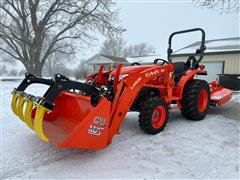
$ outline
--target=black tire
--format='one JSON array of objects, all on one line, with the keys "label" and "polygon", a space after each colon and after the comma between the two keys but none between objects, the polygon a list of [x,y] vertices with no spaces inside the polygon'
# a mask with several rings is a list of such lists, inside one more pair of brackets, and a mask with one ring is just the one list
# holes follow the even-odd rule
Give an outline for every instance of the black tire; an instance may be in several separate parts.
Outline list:
[{"label": "black tire", "polygon": [[[146,98],[141,104],[141,108],[139,118],[139,125],[140,127],[145,133],[154,135],[159,133],[164,130],[165,127],[168,119],[168,106],[166,102],[164,101],[159,97],[153,97],[151,98]],[[161,108],[163,111],[164,109],[165,117],[163,121],[162,119],[160,124],[159,122],[159,127],[154,127],[152,118],[154,112],[155,113],[156,113],[156,109],[157,107]]]},{"label": "black tire", "polygon": [[[204,119],[208,112],[210,103],[210,89],[208,84],[206,81],[197,79],[192,79],[194,80],[189,80],[185,86],[182,97],[181,104],[182,105],[181,112],[184,117],[190,120],[194,120],[196,121]],[[205,91],[206,102],[201,111],[200,108],[198,104],[198,100],[200,93],[202,90]]]}]

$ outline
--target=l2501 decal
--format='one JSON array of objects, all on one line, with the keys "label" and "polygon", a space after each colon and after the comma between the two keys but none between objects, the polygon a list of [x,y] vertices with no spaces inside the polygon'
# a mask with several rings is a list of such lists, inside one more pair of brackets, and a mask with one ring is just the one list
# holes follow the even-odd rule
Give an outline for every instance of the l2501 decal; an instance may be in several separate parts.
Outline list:
[{"label": "l2501 decal", "polygon": [[88,130],[88,134],[98,136],[100,136],[102,131],[104,130],[104,126],[106,125],[106,119],[98,116],[96,116],[95,118],[94,116],[93,122],[94,123],[90,125]]},{"label": "l2501 decal", "polygon": [[132,85],[132,86],[130,87],[132,91],[134,88],[142,79],[140,76]]}]

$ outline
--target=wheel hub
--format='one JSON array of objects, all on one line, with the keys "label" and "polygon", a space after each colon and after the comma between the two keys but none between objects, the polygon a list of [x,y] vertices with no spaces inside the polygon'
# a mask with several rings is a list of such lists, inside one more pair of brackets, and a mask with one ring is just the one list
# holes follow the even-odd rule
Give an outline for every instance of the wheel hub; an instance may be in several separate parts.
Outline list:
[{"label": "wheel hub", "polygon": [[160,128],[163,124],[165,122],[166,116],[166,111],[164,107],[165,106],[159,106],[153,111],[152,118],[152,126],[157,129],[158,128]]}]

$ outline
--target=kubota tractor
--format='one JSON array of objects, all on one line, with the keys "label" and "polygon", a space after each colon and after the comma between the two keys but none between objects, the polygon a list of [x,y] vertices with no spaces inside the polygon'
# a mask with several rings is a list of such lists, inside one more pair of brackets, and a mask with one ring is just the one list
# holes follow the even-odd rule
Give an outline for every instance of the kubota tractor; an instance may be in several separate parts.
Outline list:
[{"label": "kubota tractor", "polygon": [[[207,75],[203,65],[200,64],[204,54],[205,46],[205,32],[199,28],[175,32],[169,36],[168,60],[159,59],[155,59],[151,65],[142,65],[135,63],[131,66],[124,67],[120,64],[115,70],[103,71],[104,65],[100,66],[98,73],[88,76],[85,83],[73,81],[62,75],[56,74],[54,79],[43,79],[27,73],[25,78],[21,83],[12,93],[12,109],[15,114],[43,140],[48,141],[58,147],[71,148],[100,149],[105,147],[110,144],[114,135],[119,133],[119,130],[125,116],[128,111],[139,111],[139,127],[147,134],[156,134],[162,131],[166,125],[168,118],[168,112],[174,105],[180,109],[183,116],[188,119],[196,121],[204,119],[208,111],[210,105],[220,106],[229,101],[232,95],[231,91],[218,85],[217,80],[207,84],[206,80],[195,79],[195,75]],[[172,51],[171,44],[173,36],[182,33],[192,32],[193,31],[200,31],[202,34],[202,41],[199,49],[184,62],[172,63]],[[36,97],[23,91],[32,83],[37,83],[49,85],[49,89],[46,92],[43,97]]]}]

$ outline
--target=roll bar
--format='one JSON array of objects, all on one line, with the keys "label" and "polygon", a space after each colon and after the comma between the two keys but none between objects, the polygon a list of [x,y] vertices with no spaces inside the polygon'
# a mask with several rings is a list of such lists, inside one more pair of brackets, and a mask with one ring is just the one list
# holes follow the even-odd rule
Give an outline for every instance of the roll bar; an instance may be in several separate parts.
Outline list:
[{"label": "roll bar", "polygon": [[205,31],[203,29],[199,28],[192,28],[194,29],[189,29],[175,32],[173,33],[169,36],[168,45],[169,45],[168,48],[167,52],[168,56],[167,56],[169,63],[172,63],[172,55],[173,51],[171,47],[172,45],[172,40],[173,36],[177,35],[178,34],[188,33],[191,32],[200,31],[202,34],[201,42],[200,47],[201,48],[197,49],[195,54],[193,55],[199,55],[199,57],[194,65],[199,64],[201,61],[204,55],[204,51],[206,50],[205,41]]}]

